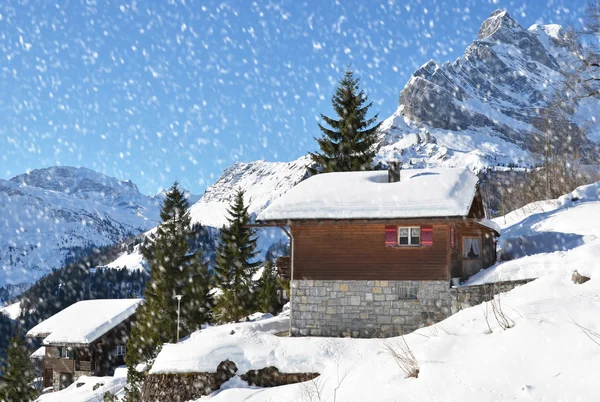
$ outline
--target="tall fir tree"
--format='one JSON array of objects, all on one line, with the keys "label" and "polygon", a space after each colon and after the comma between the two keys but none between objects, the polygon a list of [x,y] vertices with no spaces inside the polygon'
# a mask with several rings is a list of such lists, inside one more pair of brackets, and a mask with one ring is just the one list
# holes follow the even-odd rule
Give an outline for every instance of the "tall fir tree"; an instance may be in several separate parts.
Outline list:
[{"label": "tall fir tree", "polygon": [[315,138],[320,148],[320,152],[310,153],[312,160],[317,166],[308,168],[313,175],[319,172],[337,172],[370,170],[379,144],[377,132],[381,122],[376,123],[379,114],[367,119],[367,114],[373,103],[368,101],[368,97],[359,86],[360,79],[355,77],[352,71],[348,69],[343,77],[339,82],[338,86],[332,98],[332,105],[338,119],[334,119],[321,114],[321,118],[330,128],[318,124],[322,134],[321,138]]},{"label": "tall fir tree", "polygon": [[19,327],[17,327],[14,332],[10,340],[6,357],[3,362],[1,372],[3,372],[4,387],[0,387],[0,401],[23,402],[33,401],[39,392],[31,385],[35,378],[35,372],[32,364],[30,360],[30,353],[27,348],[25,339]]},{"label": "tall fir tree", "polygon": [[175,295],[182,294],[180,333],[183,336],[197,329],[210,319],[211,300],[208,293],[209,287],[208,268],[202,261],[202,248],[198,247],[194,252],[190,248],[195,242],[196,233],[192,227],[189,212],[189,203],[176,181],[167,193],[160,212],[161,222],[155,235],[151,236],[141,247],[142,254],[150,266],[151,276],[144,290],[145,303],[136,311],[136,321],[132,328],[126,355],[126,360],[132,379],[128,387],[128,401],[135,401],[139,396],[136,382],[140,380],[134,372],[135,365],[154,359],[163,343],[176,341],[177,333],[177,302]]},{"label": "tall fir tree", "polygon": [[244,192],[239,190],[228,210],[228,224],[222,230],[216,254],[216,264],[213,268],[216,285],[222,291],[215,301],[214,314],[220,322],[237,321],[251,313],[256,306],[253,277],[261,263],[257,258],[257,237],[254,230],[247,226],[250,222],[248,208],[244,203]]},{"label": "tall fir tree", "polygon": [[281,306],[279,294],[280,287],[278,277],[278,273],[272,261],[268,260],[265,264],[261,277],[258,282],[257,291],[258,308],[262,312],[276,314],[281,310]]}]

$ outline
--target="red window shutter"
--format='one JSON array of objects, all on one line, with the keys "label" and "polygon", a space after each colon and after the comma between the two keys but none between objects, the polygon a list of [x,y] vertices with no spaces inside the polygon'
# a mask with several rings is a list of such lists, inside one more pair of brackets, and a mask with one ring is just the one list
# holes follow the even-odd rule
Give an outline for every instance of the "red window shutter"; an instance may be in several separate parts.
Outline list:
[{"label": "red window shutter", "polygon": [[451,247],[455,247],[455,234],[454,227],[450,226],[450,243]]},{"label": "red window shutter", "polygon": [[433,244],[433,228],[430,224],[429,226],[421,226],[421,245],[424,246],[432,246]]},{"label": "red window shutter", "polygon": [[385,226],[385,245],[388,246],[396,246],[397,244],[397,230],[396,226]]}]

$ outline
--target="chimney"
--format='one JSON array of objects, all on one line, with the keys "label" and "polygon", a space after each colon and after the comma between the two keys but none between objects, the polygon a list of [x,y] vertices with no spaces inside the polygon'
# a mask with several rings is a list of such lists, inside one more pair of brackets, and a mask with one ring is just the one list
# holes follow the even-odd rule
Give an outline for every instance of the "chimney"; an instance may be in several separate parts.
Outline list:
[{"label": "chimney", "polygon": [[388,182],[391,183],[400,182],[401,180],[401,173],[402,165],[401,161],[397,160],[389,160],[391,161],[387,161],[388,167]]}]

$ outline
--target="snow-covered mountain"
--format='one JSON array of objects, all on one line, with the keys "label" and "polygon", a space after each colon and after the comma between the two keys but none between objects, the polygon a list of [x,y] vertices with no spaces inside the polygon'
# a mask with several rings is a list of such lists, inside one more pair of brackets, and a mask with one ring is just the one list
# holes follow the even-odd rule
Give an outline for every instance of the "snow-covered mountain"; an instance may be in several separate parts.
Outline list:
[{"label": "snow-covered mountain", "polygon": [[[256,161],[248,163],[238,162],[227,168],[216,182],[208,188],[202,197],[190,207],[190,213],[193,223],[199,223],[211,230],[216,237],[220,228],[227,224],[227,211],[238,190],[243,189],[245,202],[248,206],[248,212],[253,218],[275,200],[306,177],[307,173],[307,168],[311,163],[309,157],[302,157],[297,160],[290,162],[276,162]],[[278,228],[262,228],[257,231],[258,237],[258,248],[263,256],[271,246],[280,242],[284,244],[288,242],[287,236]],[[145,267],[138,247],[131,253],[122,255],[108,265],[112,268],[123,267],[138,269]],[[206,250],[209,254],[214,250]]]},{"label": "snow-covered mountain", "polygon": [[200,200],[191,207],[191,214],[193,221],[201,223],[205,226],[209,226],[219,228],[226,224],[226,210],[240,188],[245,192],[245,200],[250,214],[255,216],[265,208],[274,200],[301,181],[307,174],[307,168],[311,160],[307,157],[302,157],[295,161],[289,162],[272,162],[258,161],[247,163],[238,162],[227,168],[216,182],[208,188]]},{"label": "snow-covered mountain", "polygon": [[154,227],[158,221],[159,199],[141,194],[131,181],[121,181],[84,168],[62,167],[50,167],[29,172],[8,180],[0,180],[0,203],[2,210],[0,217],[0,285],[17,285],[31,283],[52,269],[63,266],[66,259],[78,251],[93,246],[110,245]]},{"label": "snow-covered mountain", "polygon": [[[523,28],[506,11],[496,10],[481,26],[477,38],[456,61],[439,64],[431,59],[415,72],[401,92],[397,111],[382,124],[382,134],[385,144],[379,155],[381,160],[397,158],[416,166],[468,166],[475,170],[490,166],[513,164],[524,166],[536,161],[530,151],[534,136],[542,124],[540,114],[564,81],[564,75],[571,67],[574,56],[567,47],[565,30],[557,25],[534,25],[528,29]],[[591,100],[582,100],[573,111],[573,121],[579,124],[589,120],[590,113],[599,113],[600,106]],[[593,131],[587,137],[592,140],[597,139],[597,133]]]}]

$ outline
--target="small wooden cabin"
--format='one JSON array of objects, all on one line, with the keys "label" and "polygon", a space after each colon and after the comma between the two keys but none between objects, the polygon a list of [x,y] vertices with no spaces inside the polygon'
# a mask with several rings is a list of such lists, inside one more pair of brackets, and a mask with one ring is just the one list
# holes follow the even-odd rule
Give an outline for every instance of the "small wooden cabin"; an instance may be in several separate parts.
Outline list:
[{"label": "small wooden cabin", "polygon": [[[257,221],[264,226],[284,226],[289,228],[291,242],[290,273],[292,285],[292,334],[307,335],[343,335],[370,336],[385,326],[393,326],[392,317],[397,312],[404,317],[394,320],[401,323],[404,331],[411,330],[432,320],[417,322],[412,318],[417,310],[424,316],[444,317],[450,314],[448,301],[451,280],[464,280],[496,262],[496,239],[500,233],[496,224],[486,219],[477,176],[465,169],[422,169],[400,170],[398,165],[389,164],[398,170],[383,171],[334,173],[316,175],[302,182],[275,201],[258,216]],[[441,312],[431,308],[425,311],[419,308],[437,303],[448,307]],[[406,300],[411,300],[413,308],[408,312]]]},{"label": "small wooden cabin", "polygon": [[53,387],[55,391],[65,388],[82,376],[101,376],[112,375],[116,367],[126,364],[124,358],[132,322],[135,316],[135,311],[143,299],[102,299],[84,301],[76,303],[58,313],[37,325],[28,332],[26,336],[43,338],[44,355],[43,360],[43,388]]}]

